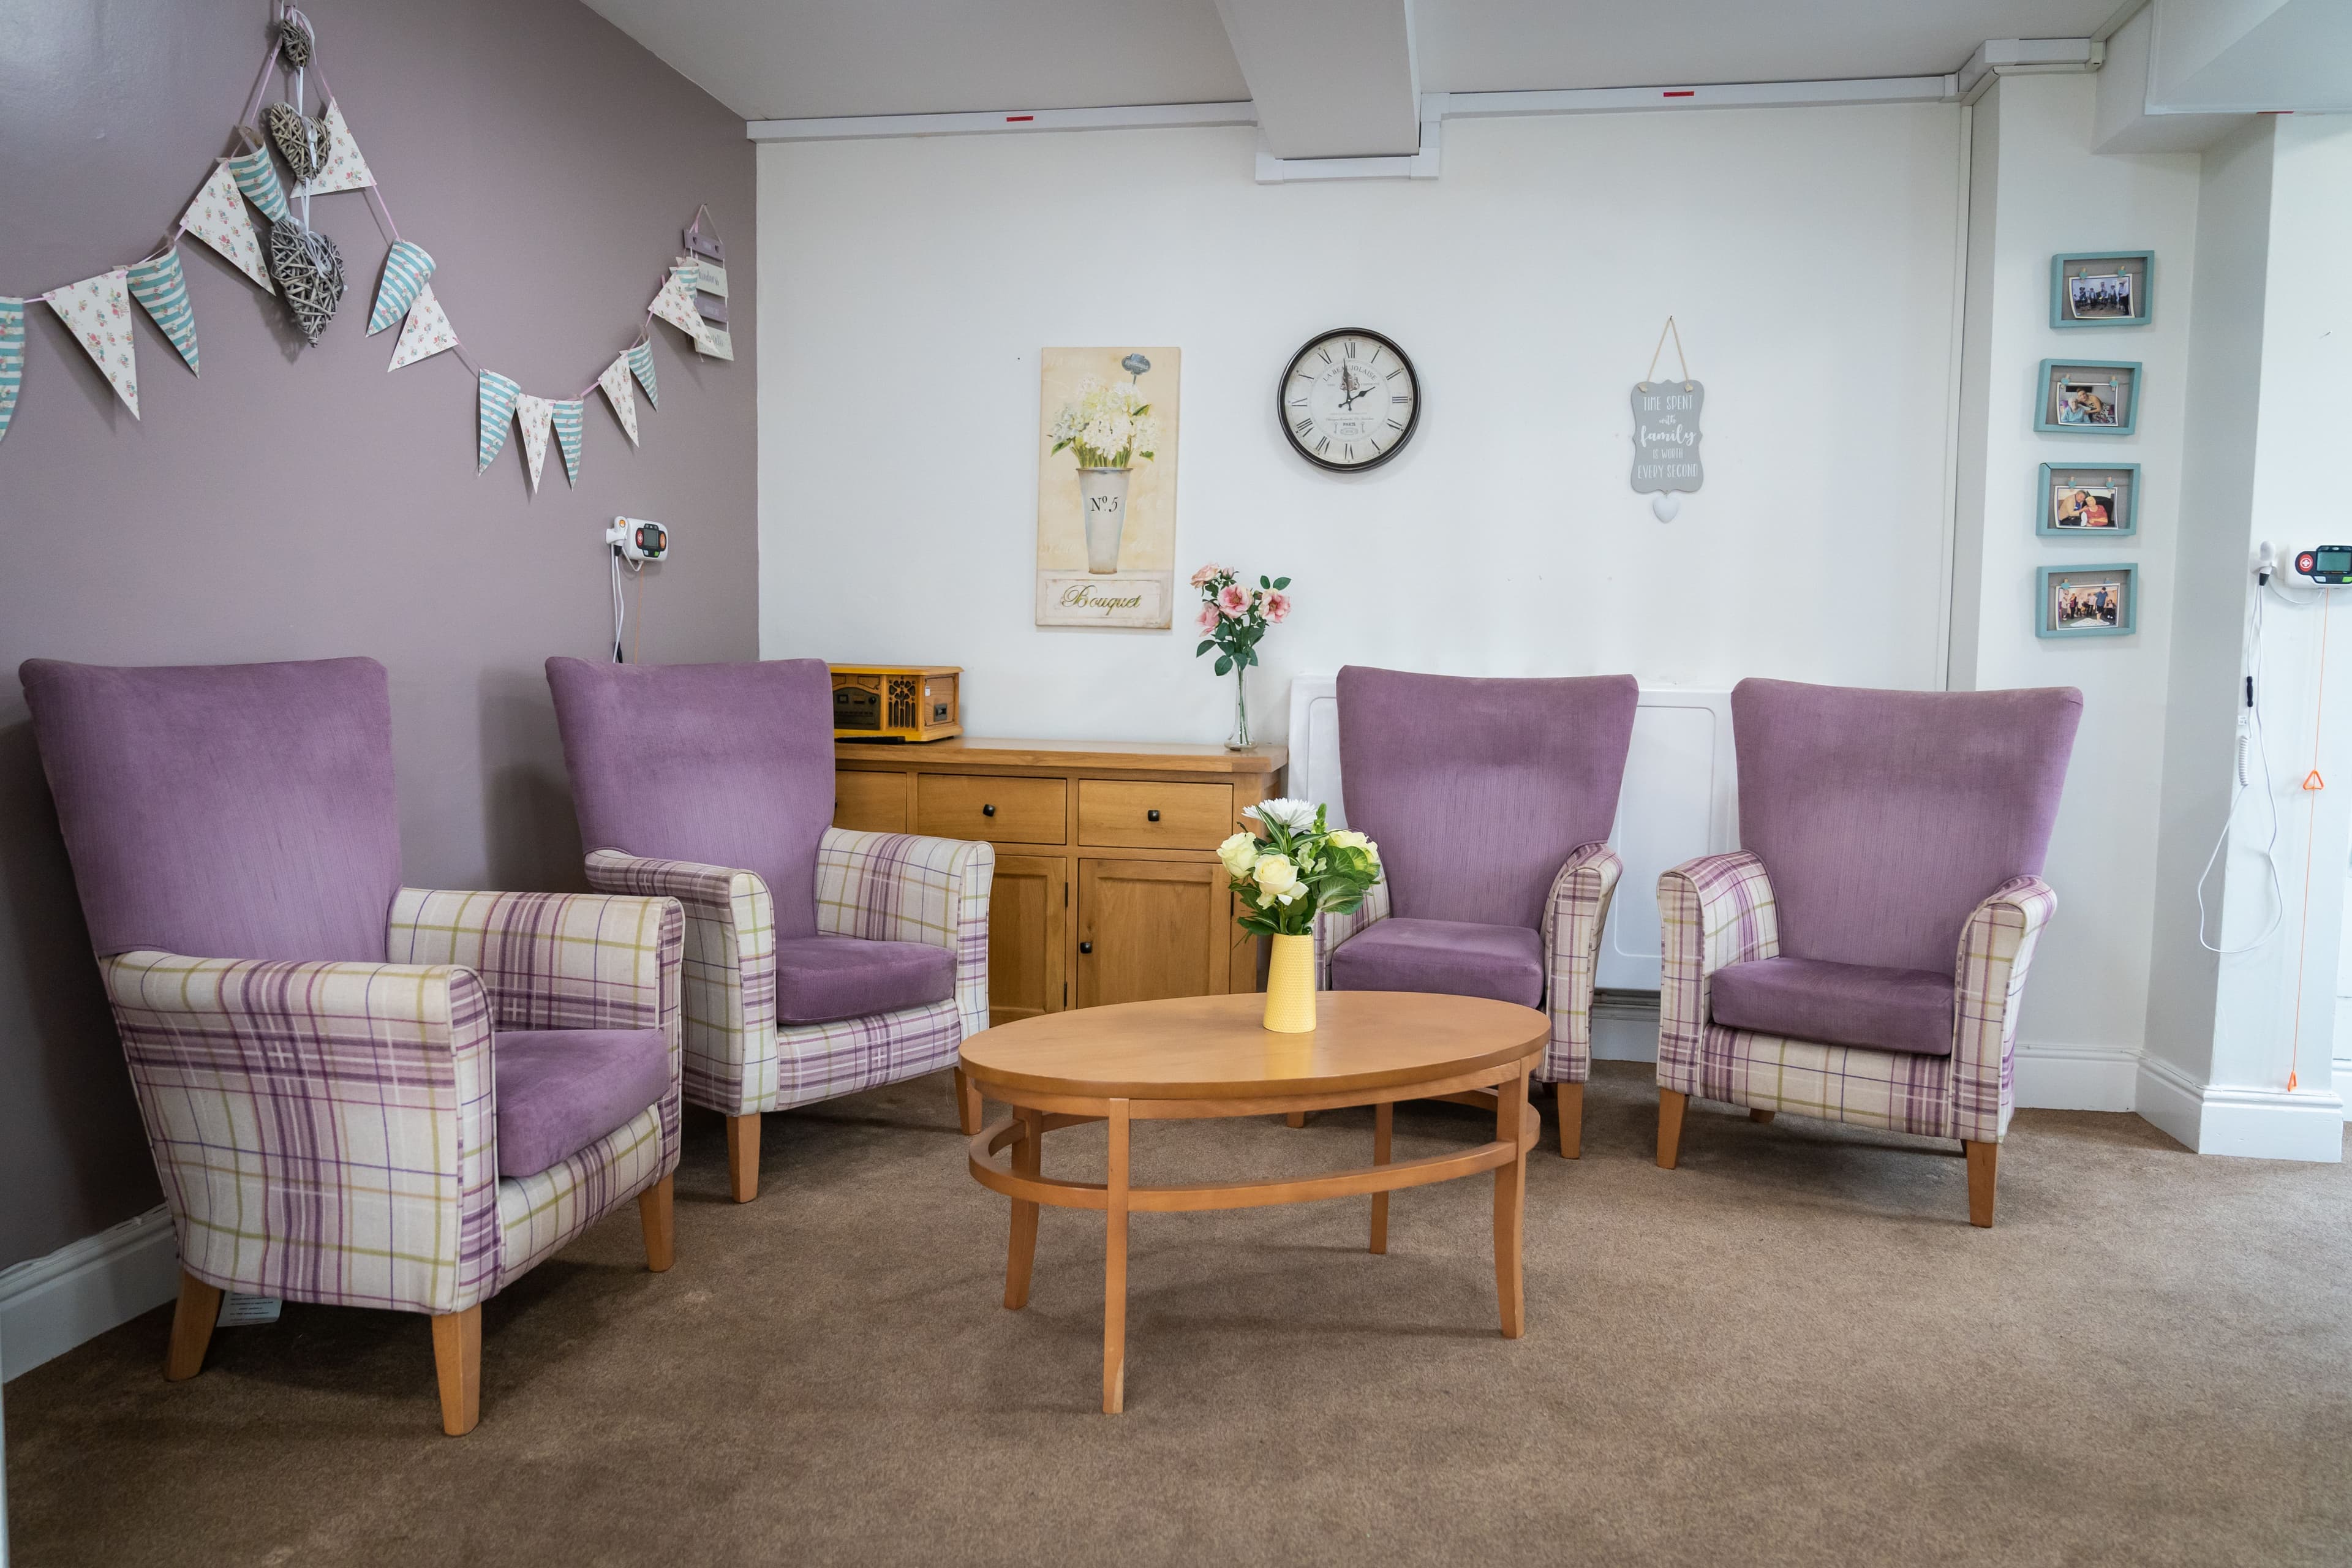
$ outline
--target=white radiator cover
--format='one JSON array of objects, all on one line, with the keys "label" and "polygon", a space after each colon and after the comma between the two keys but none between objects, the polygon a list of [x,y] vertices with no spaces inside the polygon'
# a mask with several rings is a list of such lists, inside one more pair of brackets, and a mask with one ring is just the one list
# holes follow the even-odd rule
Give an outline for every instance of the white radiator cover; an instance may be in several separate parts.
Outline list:
[{"label": "white radiator cover", "polygon": [[[1596,984],[1610,989],[1656,991],[1660,984],[1660,928],[1655,889],[1660,873],[1691,858],[1737,848],[1737,792],[1728,690],[1643,685],[1641,694],[1611,841],[1625,866],[1604,933]],[[1335,676],[1294,678],[1290,693],[1287,791],[1293,797],[1328,803],[1334,826],[1345,823]]]}]

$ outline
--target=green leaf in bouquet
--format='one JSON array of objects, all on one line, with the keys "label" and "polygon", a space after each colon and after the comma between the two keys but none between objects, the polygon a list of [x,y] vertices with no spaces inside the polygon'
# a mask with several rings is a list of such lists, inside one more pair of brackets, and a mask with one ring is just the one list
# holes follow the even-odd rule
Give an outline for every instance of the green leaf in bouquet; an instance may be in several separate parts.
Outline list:
[{"label": "green leaf in bouquet", "polygon": [[1213,673],[1220,678],[1231,672],[1234,665],[1234,658],[1230,653],[1219,658],[1213,668]]}]

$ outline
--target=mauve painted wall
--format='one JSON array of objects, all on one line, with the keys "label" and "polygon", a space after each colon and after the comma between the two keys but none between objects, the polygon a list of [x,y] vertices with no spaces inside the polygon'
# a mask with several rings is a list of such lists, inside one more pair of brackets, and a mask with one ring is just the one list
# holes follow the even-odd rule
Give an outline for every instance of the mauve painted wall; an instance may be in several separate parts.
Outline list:
[{"label": "mauve painted wall", "polygon": [[[29,307],[24,395],[0,449],[0,1265],[39,1255],[147,1209],[159,1194],[98,980],[14,672],[26,656],[133,664],[246,661],[366,653],[391,669],[406,879],[421,886],[578,888],[578,838],[541,660],[552,652],[598,657],[607,642],[604,521],[619,512],[672,526],[677,559],[646,574],[643,658],[673,663],[756,656],[753,295],[745,286],[732,299],[736,363],[698,362],[667,324],[655,326],[662,408],[638,407],[644,445],[634,451],[592,393],[581,486],[568,489],[553,446],[535,500],[514,447],[476,477],[474,382],[451,355],[385,374],[394,337],[363,332],[386,242],[357,192],[316,198],[312,222],[342,247],[349,285],[339,316],[318,348],[301,348],[282,310],[197,240],[183,246],[205,367],[197,380],[142,317],[137,330],[143,421],[133,420],[45,305]],[[437,258],[436,290],[476,358],[541,395],[568,396],[625,345],[698,203],[710,204],[736,279],[753,278],[753,157],[739,120],[573,0],[310,0],[324,65],[404,233]],[[0,0],[0,293],[28,295],[145,256],[194,193],[251,89],[269,20],[263,0]]]}]

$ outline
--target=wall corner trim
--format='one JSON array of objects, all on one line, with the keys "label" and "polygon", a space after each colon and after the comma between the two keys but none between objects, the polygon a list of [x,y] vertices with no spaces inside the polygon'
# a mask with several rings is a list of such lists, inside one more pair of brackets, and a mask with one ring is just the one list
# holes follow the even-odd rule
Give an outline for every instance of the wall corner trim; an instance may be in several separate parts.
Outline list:
[{"label": "wall corner trim", "polygon": [[2142,1056],[2137,1082],[2138,1114],[2200,1154],[2335,1163],[2342,1162],[2346,1105],[2334,1089],[2291,1093],[2273,1089],[2201,1084],[2177,1065],[2152,1055]]},{"label": "wall corner trim", "polygon": [[175,1297],[179,1275],[176,1237],[166,1208],[160,1205],[133,1218],[0,1272],[0,1382],[7,1381]]}]

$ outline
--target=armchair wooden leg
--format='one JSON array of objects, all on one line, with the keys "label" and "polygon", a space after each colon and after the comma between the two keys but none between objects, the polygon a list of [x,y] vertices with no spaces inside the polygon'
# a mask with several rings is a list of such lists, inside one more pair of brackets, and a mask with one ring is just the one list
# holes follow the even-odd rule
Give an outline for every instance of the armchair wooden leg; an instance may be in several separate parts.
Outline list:
[{"label": "armchair wooden leg", "polygon": [[1751,1107],[1749,1110],[1749,1118],[1752,1122],[1768,1125],[1773,1121],[1776,1112],[1770,1110]]},{"label": "armchair wooden leg", "polygon": [[954,1068],[953,1079],[961,1131],[967,1137],[977,1134],[982,1130],[984,1110],[982,1096],[975,1085],[971,1084],[961,1067]]},{"label": "armchair wooden leg", "polygon": [[1964,1141],[1967,1163],[1970,1223],[1975,1226],[1988,1228],[1993,1225],[1999,1144],[1991,1142]]},{"label": "armchair wooden leg", "polygon": [[434,1316],[430,1319],[445,1434],[462,1437],[478,1423],[479,1403],[481,1310],[478,1304],[461,1312]]},{"label": "armchair wooden leg", "polygon": [[675,1175],[667,1175],[639,1194],[638,1200],[649,1271],[663,1272],[673,1267],[675,1257],[673,1194]]},{"label": "armchair wooden leg", "polygon": [[759,1183],[761,1113],[752,1113],[727,1118],[727,1132],[731,1195],[736,1203],[748,1203],[757,1195]]},{"label": "armchair wooden leg", "polygon": [[177,1381],[191,1378],[200,1373],[219,1311],[223,1292],[184,1270],[167,1353],[165,1374],[167,1380]]},{"label": "armchair wooden leg", "polygon": [[1559,1122],[1559,1152],[1562,1158],[1573,1160],[1580,1158],[1582,1116],[1585,1084],[1563,1079],[1556,1085]]},{"label": "armchair wooden leg", "polygon": [[1671,1170],[1675,1168],[1678,1158],[1679,1143],[1688,1096],[1680,1091],[1661,1088],[1659,1094],[1659,1112],[1656,1161],[1661,1169]]}]

